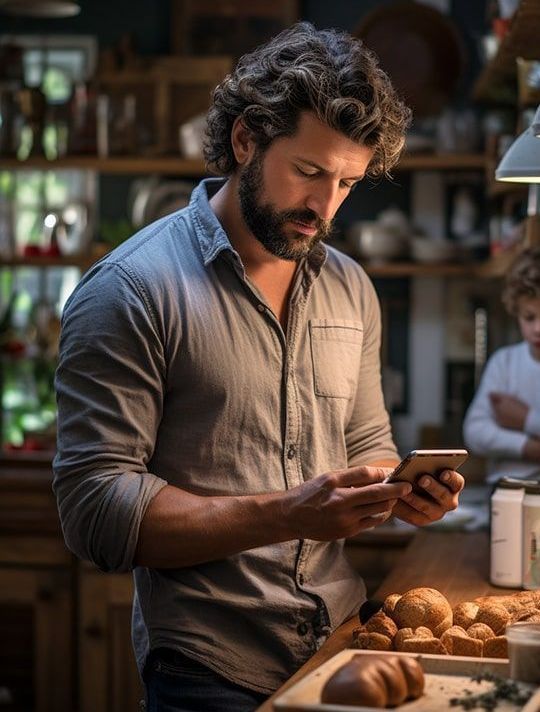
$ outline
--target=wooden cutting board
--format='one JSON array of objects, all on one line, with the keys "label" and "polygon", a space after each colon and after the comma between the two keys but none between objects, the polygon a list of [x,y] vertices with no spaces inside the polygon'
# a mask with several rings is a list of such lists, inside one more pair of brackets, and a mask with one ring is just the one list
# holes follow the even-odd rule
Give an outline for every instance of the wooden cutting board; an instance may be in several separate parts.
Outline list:
[{"label": "wooden cutting board", "polygon": [[[462,706],[451,707],[449,700],[454,697],[463,697],[466,688],[475,694],[486,691],[493,686],[488,682],[477,683],[470,680],[471,676],[483,672],[491,672],[503,677],[509,676],[509,660],[423,654],[415,657],[421,662],[425,675],[425,686],[424,695],[417,700],[407,702],[394,709],[406,712],[442,712],[447,709],[459,712],[463,710]],[[326,681],[336,670],[355,656],[385,655],[379,651],[346,649],[336,655],[277,697],[273,703],[274,709],[280,712],[380,712],[380,708],[324,704],[320,702],[321,691]],[[527,689],[536,690],[524,708],[503,701],[496,707],[496,712],[538,712],[540,708],[540,689],[532,685],[524,685]],[[391,655],[408,655],[405,653],[391,653]]]}]

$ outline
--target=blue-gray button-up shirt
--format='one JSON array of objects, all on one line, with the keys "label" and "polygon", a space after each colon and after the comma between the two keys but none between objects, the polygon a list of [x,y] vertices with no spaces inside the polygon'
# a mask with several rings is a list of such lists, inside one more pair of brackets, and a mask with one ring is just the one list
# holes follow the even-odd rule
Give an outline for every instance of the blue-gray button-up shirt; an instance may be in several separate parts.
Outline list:
[{"label": "blue-gray button-up shirt", "polygon": [[[207,200],[220,184],[217,179],[203,181],[194,191],[189,206],[145,228],[88,270],[64,310],[57,381],[58,411],[58,451],[54,463],[54,482],[64,534],[70,549],[107,572],[132,570],[140,522],[151,499],[168,483],[201,495],[240,495],[282,491],[333,469],[397,457],[379,383],[380,313],[373,286],[359,265],[334,249],[318,246],[298,267],[290,299],[287,334],[243,269],[243,265]],[[315,651],[328,634],[357,610],[366,594],[362,581],[345,560],[342,541],[295,540],[248,550],[221,560],[179,569],[133,568],[136,587],[133,632],[138,663],[141,668],[150,647],[167,646],[181,650],[235,682],[265,693],[272,692]]]}]

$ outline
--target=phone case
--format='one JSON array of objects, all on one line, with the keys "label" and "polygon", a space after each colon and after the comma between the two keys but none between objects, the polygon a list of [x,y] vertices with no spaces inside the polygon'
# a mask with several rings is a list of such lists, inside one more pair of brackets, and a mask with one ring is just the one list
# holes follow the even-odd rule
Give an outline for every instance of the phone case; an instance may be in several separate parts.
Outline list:
[{"label": "phone case", "polygon": [[438,473],[445,469],[456,470],[460,465],[464,463],[468,456],[468,451],[461,449],[454,450],[416,450],[409,453],[389,476],[386,482],[401,481],[407,481],[414,484],[419,475],[427,473],[436,477]]}]

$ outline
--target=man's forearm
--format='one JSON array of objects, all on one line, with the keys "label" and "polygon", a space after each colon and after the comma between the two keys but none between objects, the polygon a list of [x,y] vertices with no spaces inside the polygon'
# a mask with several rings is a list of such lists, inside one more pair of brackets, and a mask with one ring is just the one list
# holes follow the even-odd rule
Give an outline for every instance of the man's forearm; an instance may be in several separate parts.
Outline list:
[{"label": "man's forearm", "polygon": [[150,503],[140,526],[135,564],[155,568],[180,568],[223,558],[241,551],[293,538],[293,534],[287,531],[282,517],[279,493],[247,496],[197,496],[169,484],[161,490]]}]

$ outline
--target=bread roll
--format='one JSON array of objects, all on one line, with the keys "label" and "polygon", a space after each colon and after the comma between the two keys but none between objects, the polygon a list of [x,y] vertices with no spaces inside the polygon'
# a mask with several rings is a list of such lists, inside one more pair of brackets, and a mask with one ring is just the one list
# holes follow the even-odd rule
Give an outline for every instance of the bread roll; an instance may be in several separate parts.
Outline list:
[{"label": "bread roll", "polygon": [[395,593],[389,595],[385,600],[383,606],[383,610],[388,616],[392,616],[392,614],[395,608],[397,601],[401,598],[401,594]]},{"label": "bread roll", "polygon": [[503,633],[507,625],[510,621],[510,613],[502,605],[489,603],[486,602],[480,605],[474,621],[476,623],[483,623],[490,627],[496,635]]},{"label": "bread roll", "polygon": [[398,628],[411,627],[415,629],[421,626],[429,628],[435,637],[439,637],[442,633],[452,625],[452,610],[446,598],[437,590],[425,587],[412,589],[402,595],[396,603],[392,616]]},{"label": "bread roll", "polygon": [[434,637],[430,638],[424,637],[409,637],[404,640],[401,647],[401,652],[424,653],[444,655],[448,654],[448,653],[445,647],[442,643],[440,639]]},{"label": "bread roll", "polygon": [[369,632],[378,633],[387,636],[392,640],[397,632],[398,628],[393,620],[381,610],[370,618],[364,625],[365,629]]},{"label": "bread roll", "polygon": [[408,699],[415,699],[422,694],[424,687],[424,678],[423,671],[418,661],[411,658],[392,656],[371,656],[367,659],[357,655],[340,668],[326,681],[321,694],[321,703],[382,708],[388,706],[398,706]]},{"label": "bread roll", "polygon": [[454,654],[453,650],[455,638],[460,637],[464,637],[467,635],[465,630],[459,626],[453,625],[442,634],[440,639],[447,651],[450,655]]},{"label": "bread roll", "polygon": [[455,606],[453,610],[453,624],[461,627],[466,630],[475,622],[476,615],[478,611],[479,605],[474,602],[463,602]]},{"label": "bread roll", "polygon": [[453,649],[451,654],[459,656],[482,657],[483,653],[484,643],[482,640],[464,635],[466,636],[456,636],[453,640]]},{"label": "bread roll", "polygon": [[364,649],[386,651],[392,650],[393,645],[391,640],[388,636],[378,633],[371,633],[365,630],[357,629],[353,634],[353,647]]},{"label": "bread roll", "polygon": [[468,636],[484,641],[493,637],[494,637],[494,633],[490,627],[483,623],[473,623],[467,630]]},{"label": "bread roll", "polygon": [[508,654],[507,637],[505,635],[494,637],[485,641],[483,652],[484,657],[503,658],[507,658]]},{"label": "bread roll", "polygon": [[450,655],[456,655],[478,657],[482,657],[483,645],[483,641],[477,638],[471,637],[468,634],[462,627],[457,626],[453,626],[441,635],[441,641]]},{"label": "bread roll", "polygon": [[403,628],[398,630],[394,639],[393,643],[396,651],[403,651],[402,645],[404,640],[411,637],[415,637],[414,633],[412,628],[408,627],[409,628]]},{"label": "bread roll", "polygon": [[511,618],[511,622],[521,622],[540,623],[540,610],[535,608],[527,608],[523,609],[519,609]]}]

